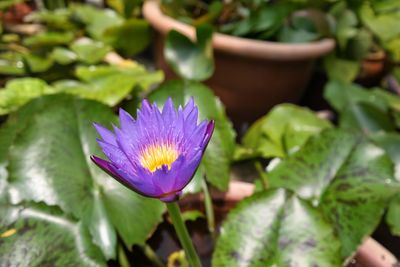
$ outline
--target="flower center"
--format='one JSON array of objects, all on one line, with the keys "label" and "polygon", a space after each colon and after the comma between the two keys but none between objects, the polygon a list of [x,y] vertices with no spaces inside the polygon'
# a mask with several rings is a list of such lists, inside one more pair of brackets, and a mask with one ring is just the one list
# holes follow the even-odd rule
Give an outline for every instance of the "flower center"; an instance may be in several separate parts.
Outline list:
[{"label": "flower center", "polygon": [[143,150],[139,159],[140,162],[143,167],[148,169],[150,172],[154,172],[158,169],[165,165],[170,169],[173,162],[178,158],[179,154],[177,150],[173,144],[166,143],[162,144],[153,144],[148,146]]}]

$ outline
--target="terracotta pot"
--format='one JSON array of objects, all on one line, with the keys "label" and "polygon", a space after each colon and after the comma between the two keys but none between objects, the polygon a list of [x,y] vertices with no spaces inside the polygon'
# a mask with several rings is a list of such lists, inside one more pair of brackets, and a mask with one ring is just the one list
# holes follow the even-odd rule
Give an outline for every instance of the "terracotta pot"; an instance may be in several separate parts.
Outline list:
[{"label": "terracotta pot", "polygon": [[357,82],[361,83],[362,85],[369,86],[379,85],[380,82],[386,73],[386,54],[382,49],[377,51],[368,53],[366,57],[361,63],[361,67],[360,72],[357,78]]},{"label": "terracotta pot", "polygon": [[[207,82],[215,91],[225,105],[228,113],[236,125],[246,122],[251,122],[263,115],[276,104],[284,102],[298,102],[311,76],[315,59],[329,53],[335,46],[334,40],[327,39],[305,44],[286,44],[235,37],[219,33],[215,33],[213,37],[214,56],[216,68],[214,74]],[[157,0],[148,0],[143,7],[143,14],[155,30],[155,57],[157,66],[165,71],[168,79],[174,76],[168,67],[163,56],[163,51],[165,36],[170,30],[174,29],[194,39],[195,35],[195,29],[189,25],[180,22],[163,14],[160,9]]]},{"label": "terracotta pot", "polygon": [[[394,267],[399,266],[396,258],[392,254],[376,241],[371,238],[367,238],[359,248],[352,261],[350,266],[363,267]],[[254,190],[254,185],[246,182],[236,181],[232,181],[230,184],[229,189],[226,193],[216,192],[212,192],[213,202],[223,202],[227,209],[229,209],[236,205],[237,202],[253,194]],[[191,204],[189,203],[196,203],[203,202],[203,198],[202,194],[197,194],[195,195],[189,195],[180,201],[180,203],[184,208]]]}]

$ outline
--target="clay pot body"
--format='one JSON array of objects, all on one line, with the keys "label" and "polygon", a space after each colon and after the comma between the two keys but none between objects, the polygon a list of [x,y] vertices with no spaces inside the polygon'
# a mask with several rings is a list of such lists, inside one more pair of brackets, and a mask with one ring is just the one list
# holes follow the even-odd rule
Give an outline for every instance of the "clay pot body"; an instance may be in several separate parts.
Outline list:
[{"label": "clay pot body", "polygon": [[[236,37],[214,32],[213,41],[215,68],[215,73],[206,83],[212,88],[226,106],[228,114],[236,125],[245,122],[250,123],[268,112],[274,105],[285,102],[297,102],[302,95],[311,76],[315,59],[329,53],[334,47],[334,41],[330,39],[324,39],[316,42],[304,44],[284,44]],[[144,3],[143,14],[155,30],[155,56],[157,66],[165,71],[167,78],[172,78],[173,74],[166,64],[163,54],[165,36],[170,30],[174,29],[194,39],[194,28],[164,15],[159,9],[158,2],[150,0]]]},{"label": "clay pot body", "polygon": [[367,56],[361,63],[361,69],[359,74],[357,78],[357,82],[361,83],[362,85],[369,86],[377,86],[385,75],[387,71],[386,68],[386,55],[383,50],[379,50],[375,52],[370,52]]}]

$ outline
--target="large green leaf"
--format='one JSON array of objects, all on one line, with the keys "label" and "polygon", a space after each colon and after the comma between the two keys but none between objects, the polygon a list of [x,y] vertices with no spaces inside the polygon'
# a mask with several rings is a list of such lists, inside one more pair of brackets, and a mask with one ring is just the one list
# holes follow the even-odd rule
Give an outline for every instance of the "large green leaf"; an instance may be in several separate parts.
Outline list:
[{"label": "large green leaf", "polygon": [[226,190],[229,182],[229,171],[235,145],[234,139],[235,135],[232,126],[225,113],[221,102],[215,97],[210,89],[203,85],[196,82],[171,81],[166,83],[149,95],[149,99],[160,104],[165,102],[170,95],[176,105],[184,105],[190,97],[194,97],[195,102],[199,109],[200,120],[207,119],[211,119],[215,120],[215,128],[213,136],[207,148],[199,171],[203,171],[209,182],[220,190]]},{"label": "large green leaf", "polygon": [[283,104],[273,108],[266,116],[261,118],[250,127],[243,139],[243,145],[253,151],[255,156],[261,156],[266,158],[275,157],[284,157],[290,154],[293,150],[297,149],[305,143],[309,137],[319,133],[323,129],[331,127],[329,121],[320,118],[308,109],[290,104]]},{"label": "large green leaf", "polygon": [[30,112],[31,117],[20,130],[9,151],[9,191],[14,203],[18,203],[22,201],[41,201],[49,205],[57,205],[64,211],[85,222],[90,229],[94,242],[98,244],[107,258],[115,258],[115,229],[120,234],[122,238],[128,245],[137,244],[143,244],[153,229],[160,222],[164,208],[159,201],[144,198],[125,188],[94,165],[88,157],[93,154],[102,155],[96,141],[97,136],[91,124],[95,121],[108,126],[117,119],[112,112],[104,105],[91,101],[77,99],[71,96],[63,95],[55,95],[40,98],[28,104],[9,118],[18,120],[19,114]]},{"label": "large green leaf", "polygon": [[385,209],[387,203],[395,194],[400,192],[400,185],[398,181],[394,180],[393,175],[392,165],[390,160],[383,150],[369,143],[361,142],[353,151],[345,163],[336,175],[336,179],[332,183],[325,192],[320,205],[326,215],[334,222],[336,230],[342,243],[342,255],[344,258],[350,256],[364,238],[372,233],[379,223]]},{"label": "large green leaf", "polygon": [[43,81],[39,79],[33,78],[20,78],[22,79],[17,79],[7,82],[4,89],[0,90],[0,115],[6,114],[13,111],[17,110],[21,106],[30,100],[41,95],[54,93],[55,89],[49,86]]},{"label": "large green leaf", "polygon": [[0,233],[0,257],[2,266],[26,266],[39,267],[56,266],[60,267],[65,266],[86,266],[90,267],[101,266],[107,266],[98,248],[91,243],[90,235],[82,224],[69,219],[62,215],[54,208],[45,207],[44,205],[36,205],[32,207],[7,207],[1,206]]},{"label": "large green leaf", "polygon": [[203,25],[196,28],[197,38],[197,42],[195,43],[191,41],[188,37],[174,30],[170,31],[167,36],[164,52],[165,57],[172,68],[181,78],[191,80],[202,81],[208,79],[213,74],[214,70],[212,47],[212,28],[209,26]]},{"label": "large green leaf", "polygon": [[222,226],[221,233],[213,257],[212,266],[239,266],[243,267],[250,266],[267,266],[287,267],[291,266],[302,267],[312,266],[337,267],[341,266],[339,254],[340,246],[334,234],[333,228],[326,222],[321,214],[307,203],[294,196],[289,196],[282,190],[273,190],[268,192],[261,192],[243,201],[229,214],[227,219]]},{"label": "large green leaf", "polygon": [[356,137],[352,134],[333,129],[324,131],[318,136],[313,137],[293,155],[280,163],[268,174],[269,180],[272,187],[284,187],[292,190],[304,198],[318,200],[320,196],[328,185],[334,179],[336,174],[349,155],[356,142]]},{"label": "large green leaf", "polygon": [[323,131],[320,136],[312,137],[299,151],[280,163],[267,174],[271,186],[291,189],[304,198],[312,200],[313,204],[323,211],[333,224],[342,244],[341,254],[344,259],[351,255],[366,235],[370,235],[380,221],[387,203],[392,197],[400,192],[400,183],[393,176],[393,165],[384,150],[351,133],[336,129]]}]

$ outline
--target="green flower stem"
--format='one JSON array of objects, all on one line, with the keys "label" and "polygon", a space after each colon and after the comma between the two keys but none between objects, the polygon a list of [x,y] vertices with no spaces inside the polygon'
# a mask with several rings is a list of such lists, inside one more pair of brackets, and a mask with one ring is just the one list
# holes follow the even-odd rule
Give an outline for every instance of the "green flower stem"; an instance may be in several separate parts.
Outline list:
[{"label": "green flower stem", "polygon": [[123,267],[131,267],[131,266],[125,252],[124,248],[120,243],[118,246],[118,261],[120,266]]},{"label": "green flower stem", "polygon": [[270,188],[269,187],[268,177],[260,162],[256,161],[258,162],[255,162],[255,167],[259,175],[259,176],[261,183],[262,186],[265,191],[266,191]]},{"label": "green flower stem", "polygon": [[155,252],[149,245],[145,244],[143,247],[143,252],[146,256],[154,265],[154,266],[159,267],[165,267],[165,266],[159,258]]},{"label": "green flower stem", "polygon": [[173,223],[176,232],[182,246],[184,250],[188,261],[191,267],[201,267],[200,260],[195,250],[192,242],[188,232],[181,215],[179,207],[176,201],[174,202],[166,203],[166,205]]},{"label": "green flower stem", "polygon": [[215,237],[215,220],[213,206],[212,199],[205,179],[203,176],[202,183],[202,187],[204,195],[204,199],[205,209],[208,226],[208,228],[214,239]]}]

